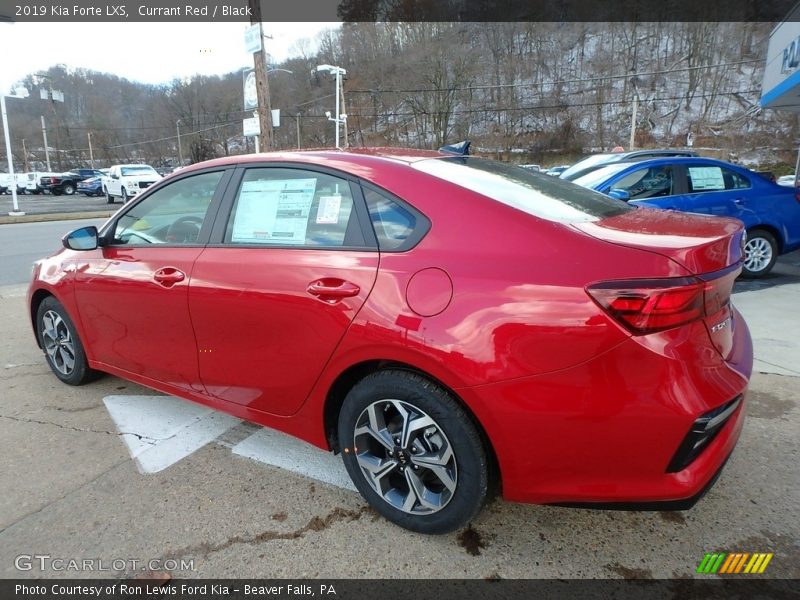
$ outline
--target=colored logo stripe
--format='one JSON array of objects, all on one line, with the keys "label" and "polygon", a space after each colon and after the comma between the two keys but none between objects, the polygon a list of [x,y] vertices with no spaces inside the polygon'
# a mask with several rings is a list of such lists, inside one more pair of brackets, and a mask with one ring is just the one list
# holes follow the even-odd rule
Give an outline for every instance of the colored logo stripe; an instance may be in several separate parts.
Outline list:
[{"label": "colored logo stripe", "polygon": [[706,574],[738,574],[742,573],[747,574],[759,574],[763,573],[774,555],[773,553],[721,553],[706,553],[696,572]]}]

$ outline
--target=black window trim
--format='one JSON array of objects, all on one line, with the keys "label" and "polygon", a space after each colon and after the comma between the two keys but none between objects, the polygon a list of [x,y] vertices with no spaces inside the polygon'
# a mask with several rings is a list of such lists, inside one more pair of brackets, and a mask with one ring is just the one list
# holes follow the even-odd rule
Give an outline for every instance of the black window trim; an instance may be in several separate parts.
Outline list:
[{"label": "black window trim", "polygon": [[[429,232],[432,224],[430,219],[418,209],[403,199],[383,188],[371,182],[364,180],[360,180],[361,187],[371,190],[395,202],[417,218],[417,223],[411,234],[405,239],[401,245],[396,248],[388,249],[379,248],[380,252],[385,253],[401,253],[409,251],[416,247]],[[368,213],[367,219],[377,244],[377,237],[375,233],[371,218]],[[366,198],[364,198],[364,204],[367,209]]]},{"label": "black window trim", "polygon": [[[183,173],[174,177],[163,178],[132,199],[117,212],[102,228],[99,234],[102,246],[112,248],[165,248],[178,247],[182,248],[205,247],[208,243],[219,213],[220,206],[229,186],[234,170],[231,166],[216,166]],[[222,176],[218,183],[202,225],[197,241],[191,244],[182,244],[170,243],[146,245],[113,244],[113,233],[116,229],[119,220],[152,194],[161,189],[185,179],[195,176],[222,171]]]},{"label": "black window trim", "polygon": [[[244,249],[248,248],[269,249],[287,249],[301,251],[342,251],[375,252],[378,248],[364,198],[358,184],[358,178],[346,172],[318,165],[294,162],[273,161],[238,163],[221,201],[207,247]],[[364,246],[317,246],[290,244],[246,244],[225,242],[225,235],[229,221],[233,215],[233,210],[246,170],[262,168],[287,169],[323,174],[338,178],[347,182],[350,188],[355,216],[365,242]]]}]

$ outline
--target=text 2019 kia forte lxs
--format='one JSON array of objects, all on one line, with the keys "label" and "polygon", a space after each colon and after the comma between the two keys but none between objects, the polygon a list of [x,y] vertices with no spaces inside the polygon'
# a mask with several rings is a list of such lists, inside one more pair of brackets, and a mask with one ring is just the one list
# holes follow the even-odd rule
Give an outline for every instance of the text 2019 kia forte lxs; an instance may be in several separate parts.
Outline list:
[{"label": "text 2019 kia forte lxs", "polygon": [[476,515],[495,483],[508,500],[539,503],[665,503],[664,507],[690,505],[710,484],[733,449],[743,424],[744,397],[753,364],[748,327],[731,303],[731,289],[742,259],[743,229],[738,221],[631,207],[595,192],[511,166],[471,157],[449,157],[430,152],[374,151],[290,153],[234,157],[198,164],[154,185],[111,218],[99,232],[89,226],[65,236],[63,250],[37,263],[29,292],[30,314],[37,339],[55,375],[68,384],[82,384],[100,370],[272,427],[340,453],[356,486],[376,510],[402,527],[432,533],[454,530]]}]

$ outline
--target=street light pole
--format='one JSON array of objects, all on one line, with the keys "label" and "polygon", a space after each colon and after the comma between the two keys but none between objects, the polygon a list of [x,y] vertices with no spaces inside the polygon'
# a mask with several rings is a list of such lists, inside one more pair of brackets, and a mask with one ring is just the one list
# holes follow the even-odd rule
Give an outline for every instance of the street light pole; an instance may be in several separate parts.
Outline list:
[{"label": "street light pole", "polygon": [[8,162],[8,172],[11,179],[12,200],[13,210],[8,214],[11,216],[20,216],[26,214],[19,209],[17,194],[17,188],[12,156],[8,121],[5,98],[5,94],[0,91],[0,111],[2,114],[2,121],[4,132],[5,144]]},{"label": "street light pole", "polygon": [[346,74],[346,70],[340,67],[325,64],[316,67],[316,72],[324,71],[335,75],[335,94],[336,98],[335,117],[330,117],[330,112],[325,112],[329,120],[335,122],[335,146],[338,150],[340,146],[340,136],[339,125],[346,122],[347,116],[344,112],[340,113],[340,109],[342,76]]}]

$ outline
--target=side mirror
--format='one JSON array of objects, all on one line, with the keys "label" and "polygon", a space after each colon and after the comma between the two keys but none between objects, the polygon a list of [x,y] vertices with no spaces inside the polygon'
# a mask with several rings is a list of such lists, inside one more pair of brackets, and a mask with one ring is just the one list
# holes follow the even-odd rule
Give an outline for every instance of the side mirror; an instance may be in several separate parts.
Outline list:
[{"label": "side mirror", "polygon": [[93,250],[98,247],[98,232],[96,226],[89,226],[83,228],[77,229],[65,235],[62,239],[62,244],[68,249],[80,251]]},{"label": "side mirror", "polygon": [[113,179],[119,179],[119,175],[115,173],[113,173],[109,176]]},{"label": "side mirror", "polygon": [[612,189],[608,194],[610,197],[627,202],[630,201],[631,197],[629,192],[625,190],[619,189]]}]

